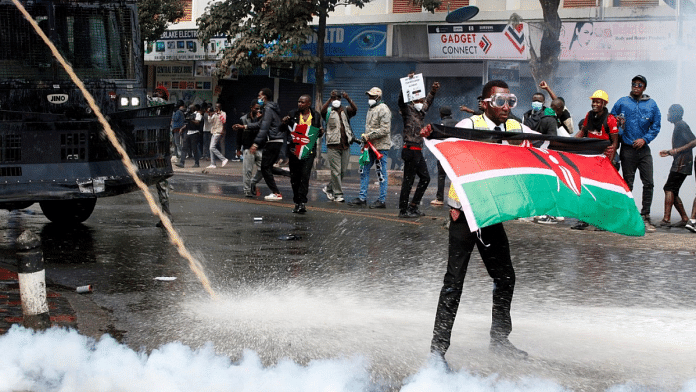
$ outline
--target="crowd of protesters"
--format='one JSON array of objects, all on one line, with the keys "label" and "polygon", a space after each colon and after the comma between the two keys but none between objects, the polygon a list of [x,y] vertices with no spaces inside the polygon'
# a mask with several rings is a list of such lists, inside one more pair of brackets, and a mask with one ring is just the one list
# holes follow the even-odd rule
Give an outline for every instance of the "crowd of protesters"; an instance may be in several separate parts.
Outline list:
[{"label": "crowd of protesters", "polygon": [[[400,95],[395,110],[402,116],[403,130],[396,139],[392,132],[392,110],[383,99],[381,88],[374,87],[365,93],[369,108],[365,116],[365,130],[362,135],[354,134],[351,124],[358,113],[357,105],[347,93],[334,90],[318,112],[311,108],[311,97],[304,95],[299,98],[298,107],[286,115],[272,99],[273,92],[267,88],[261,90],[245,115],[228,128],[236,132],[238,150],[236,156],[244,159],[244,192],[247,197],[260,197],[257,184],[263,179],[271,192],[263,198],[268,201],[284,200],[273,175],[290,176],[293,191],[294,213],[305,213],[311,171],[314,166],[319,141],[300,159],[296,153],[300,146],[291,135],[295,126],[306,124],[318,129],[317,136],[326,138],[326,155],[331,177],[322,189],[328,200],[354,207],[386,208],[387,180],[387,158],[391,158],[393,170],[396,160],[403,171],[398,218],[415,219],[424,215],[419,207],[430,180],[420,132],[428,109],[438,107],[435,96],[441,84],[434,82],[426,97],[408,102]],[[637,75],[631,79],[630,93],[611,104],[608,94],[600,89],[588,94],[590,110],[582,116],[577,126],[563,99],[543,80],[539,85],[539,91],[532,95],[528,109],[520,119],[510,112],[509,116],[537,133],[554,136],[603,139],[610,142],[604,153],[612,162],[632,190],[637,172],[642,183],[641,213],[648,233],[656,230],[650,219],[654,184],[653,154],[649,146],[661,130],[661,114],[656,102],[646,94],[647,78]],[[208,169],[216,168],[215,157],[223,168],[229,161],[224,156],[224,140],[226,116],[219,104],[214,107],[193,105],[187,111],[183,102],[179,102],[171,124],[175,149],[178,159],[176,166],[184,167],[187,156],[194,159],[194,167],[198,167],[201,157],[212,159]],[[696,138],[683,119],[683,108],[676,104],[670,106],[667,120],[674,125],[672,149],[659,152],[660,157],[672,156],[674,160],[663,189],[665,193],[664,217],[656,226],[684,228],[696,233],[696,198],[689,217],[678,193],[686,177],[693,173],[692,148],[696,146]],[[348,201],[342,184],[350,163],[350,148],[353,143],[360,143],[362,155],[360,161],[360,191],[356,197]],[[430,204],[435,207],[445,205],[445,171],[438,162],[436,198]],[[377,197],[371,203],[367,199],[371,167],[376,166],[376,174],[380,185]],[[438,110],[443,126],[458,125],[449,106],[440,104]],[[522,219],[543,224],[556,224],[565,218],[546,215]],[[460,111],[476,116],[482,116],[482,102],[491,98],[479,96],[476,111],[461,105]],[[280,169],[281,153],[284,147],[288,149],[291,170]],[[580,221],[571,228],[581,230],[591,228],[590,224]],[[677,210],[681,220],[671,223],[671,209]],[[415,193],[410,197],[415,178],[419,178]],[[395,139],[399,140],[399,146],[392,145]]]}]

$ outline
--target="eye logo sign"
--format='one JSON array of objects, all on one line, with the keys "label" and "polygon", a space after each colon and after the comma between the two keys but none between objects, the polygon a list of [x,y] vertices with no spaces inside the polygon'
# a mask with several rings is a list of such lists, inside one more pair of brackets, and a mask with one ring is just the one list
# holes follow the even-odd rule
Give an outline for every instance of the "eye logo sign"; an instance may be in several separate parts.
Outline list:
[{"label": "eye logo sign", "polygon": [[48,96],[47,94],[47,99],[50,103],[55,104],[63,104],[67,102],[68,100],[68,95],[66,94],[49,94]]},{"label": "eye logo sign", "polygon": [[511,25],[508,25],[505,30],[505,35],[510,41],[519,53],[523,53],[525,49],[525,45],[524,42],[525,38],[522,24],[518,24],[516,28]]},{"label": "eye logo sign", "polygon": [[479,43],[479,47],[487,54],[492,46],[492,44],[490,40],[484,35]]}]

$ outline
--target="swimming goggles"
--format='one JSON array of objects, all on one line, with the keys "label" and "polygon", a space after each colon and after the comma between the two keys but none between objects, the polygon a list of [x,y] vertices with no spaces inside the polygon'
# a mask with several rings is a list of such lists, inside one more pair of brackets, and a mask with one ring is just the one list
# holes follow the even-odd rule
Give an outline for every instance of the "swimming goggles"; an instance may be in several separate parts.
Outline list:
[{"label": "swimming goggles", "polygon": [[506,103],[510,109],[514,108],[517,104],[517,97],[513,94],[496,93],[491,97],[483,100],[489,102],[494,107],[499,107],[497,108],[503,107]]}]

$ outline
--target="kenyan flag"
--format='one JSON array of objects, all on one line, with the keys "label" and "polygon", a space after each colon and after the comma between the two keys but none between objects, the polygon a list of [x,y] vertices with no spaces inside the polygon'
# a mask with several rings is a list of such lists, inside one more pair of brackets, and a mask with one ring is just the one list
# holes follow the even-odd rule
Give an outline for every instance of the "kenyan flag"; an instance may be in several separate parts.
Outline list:
[{"label": "kenyan flag", "polygon": [[443,140],[425,139],[425,143],[441,163],[452,183],[472,231],[494,224],[522,217],[545,215],[573,217],[603,229],[621,234],[635,236],[644,235],[644,225],[629,188],[607,158],[602,155],[589,156],[536,147],[497,144],[450,138]]},{"label": "kenyan flag", "polygon": [[300,160],[308,157],[315,145],[318,137],[319,129],[310,125],[304,124],[296,124],[291,132],[292,140],[294,147],[294,153]]}]

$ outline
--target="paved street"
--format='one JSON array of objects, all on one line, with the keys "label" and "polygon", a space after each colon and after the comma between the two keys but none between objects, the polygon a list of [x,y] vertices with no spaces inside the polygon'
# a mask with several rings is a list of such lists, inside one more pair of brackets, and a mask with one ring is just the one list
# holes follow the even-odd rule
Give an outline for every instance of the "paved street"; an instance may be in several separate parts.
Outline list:
[{"label": "paved street", "polygon": [[[243,197],[240,177],[241,163],[231,163],[225,168],[203,173],[203,169],[180,169],[172,180],[171,201],[174,225],[192,254],[201,261],[219,299],[211,300],[149,211],[142,196],[137,193],[99,200],[93,216],[83,225],[68,229],[48,223],[36,205],[20,213],[2,212],[4,234],[0,268],[16,271],[10,247],[11,233],[28,228],[41,237],[49,290],[64,296],[75,313],[77,327],[83,335],[97,337],[106,332],[128,347],[149,351],[175,341],[197,349],[210,341],[216,353],[238,360],[247,348],[256,352],[266,367],[286,358],[303,365],[313,360],[358,356],[365,358],[376,390],[397,390],[425,365],[447,252],[446,210],[427,205],[434,196],[434,182],[424,200],[425,217],[415,220],[397,219],[398,186],[390,186],[386,210],[355,209],[326,200],[319,181],[311,181],[309,212],[304,215],[291,214],[291,192],[287,178],[278,180],[285,200],[279,203]],[[662,230],[637,239],[604,232],[570,230],[574,219],[555,226],[512,221],[506,224],[517,275],[511,341],[531,354],[529,362],[502,361],[487,352],[492,284],[477,254],[472,259],[448,357],[452,368],[483,376],[496,374],[505,379],[540,378],[576,391],[602,391],[617,385],[636,384],[650,390],[677,390],[696,377],[696,309],[694,236],[685,230]],[[358,195],[355,176],[345,191],[349,199]],[[75,287],[93,284],[93,294],[76,294]],[[377,193],[376,187],[369,192],[370,201]]]}]

